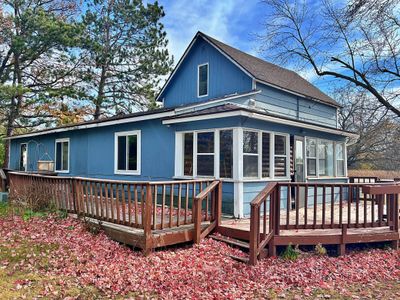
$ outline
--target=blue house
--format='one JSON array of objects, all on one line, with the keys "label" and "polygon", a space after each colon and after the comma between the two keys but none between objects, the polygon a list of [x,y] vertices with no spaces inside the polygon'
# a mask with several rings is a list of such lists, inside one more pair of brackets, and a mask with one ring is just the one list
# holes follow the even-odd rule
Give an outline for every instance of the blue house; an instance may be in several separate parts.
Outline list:
[{"label": "blue house", "polygon": [[248,216],[250,208],[249,203],[269,181],[326,182],[347,182],[346,144],[357,136],[338,128],[338,103],[294,72],[254,57],[199,32],[195,36],[156,99],[163,104],[164,108],[48,129],[11,137],[9,168],[29,172],[38,172],[45,165],[56,173],[66,176],[119,179],[137,181],[203,178],[216,178],[223,181],[223,212],[238,217]]}]

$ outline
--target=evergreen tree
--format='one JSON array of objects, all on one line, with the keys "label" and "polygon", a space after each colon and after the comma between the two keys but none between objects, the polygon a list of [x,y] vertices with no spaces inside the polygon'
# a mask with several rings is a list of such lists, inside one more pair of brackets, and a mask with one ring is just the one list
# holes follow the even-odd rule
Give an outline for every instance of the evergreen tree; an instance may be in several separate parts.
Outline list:
[{"label": "evergreen tree", "polygon": [[83,20],[86,30],[85,44],[82,54],[85,58],[84,87],[87,97],[94,105],[94,118],[98,119],[102,114],[111,115],[153,108],[155,93],[159,86],[159,82],[162,75],[166,75],[171,69],[172,62],[166,48],[168,42],[163,26],[160,21],[164,14],[163,8],[156,2],[152,4],[145,4],[140,0],[94,0],[89,4]]}]

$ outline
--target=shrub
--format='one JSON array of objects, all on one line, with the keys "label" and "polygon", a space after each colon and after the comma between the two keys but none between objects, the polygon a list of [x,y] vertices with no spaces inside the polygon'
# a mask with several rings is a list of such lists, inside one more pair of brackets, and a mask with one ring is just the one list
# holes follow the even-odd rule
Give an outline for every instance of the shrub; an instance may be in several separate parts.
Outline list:
[{"label": "shrub", "polygon": [[290,243],[286,248],[284,252],[282,253],[281,257],[285,260],[289,260],[293,261],[297,259],[300,254],[298,247],[293,248],[292,244]]},{"label": "shrub", "polygon": [[320,256],[323,256],[327,254],[327,249],[324,247],[319,243],[315,246],[315,253]]}]

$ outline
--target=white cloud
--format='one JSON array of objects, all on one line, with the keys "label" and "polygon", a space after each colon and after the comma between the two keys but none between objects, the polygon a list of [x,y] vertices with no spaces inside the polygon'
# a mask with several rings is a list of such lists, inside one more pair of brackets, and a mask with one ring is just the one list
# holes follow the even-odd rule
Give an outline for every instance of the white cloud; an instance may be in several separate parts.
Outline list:
[{"label": "white cloud", "polygon": [[[201,31],[213,37],[236,47],[246,50],[252,49],[248,46],[249,42],[249,36],[240,36],[240,32],[244,31],[250,33],[248,28],[240,27],[246,15],[251,15],[251,10],[257,2],[248,1],[244,6],[242,1],[233,0],[215,1],[210,2],[205,0],[195,1],[182,0],[178,1],[159,1],[164,7],[166,16],[163,21],[167,32],[167,36],[169,40],[169,52],[174,55],[175,62],[177,62],[192,39],[197,31]],[[245,49],[241,45],[247,46]]]}]

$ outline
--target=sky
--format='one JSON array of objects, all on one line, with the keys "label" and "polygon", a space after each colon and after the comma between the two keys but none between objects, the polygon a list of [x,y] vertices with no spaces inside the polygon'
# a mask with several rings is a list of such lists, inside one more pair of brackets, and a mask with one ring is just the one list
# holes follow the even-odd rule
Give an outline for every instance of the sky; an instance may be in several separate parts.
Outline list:
[{"label": "sky", "polygon": [[[265,28],[262,21],[266,19],[267,14],[266,5],[259,0],[158,0],[163,7],[166,15],[162,21],[165,27],[169,41],[169,51],[174,57],[175,64],[178,61],[194,36],[197,31],[201,31],[208,35],[250,54],[269,60],[266,54],[261,55],[259,49],[260,45],[256,38],[256,34],[261,34]],[[324,78],[318,78],[312,69],[303,71],[301,75],[327,93],[331,80]]]}]

